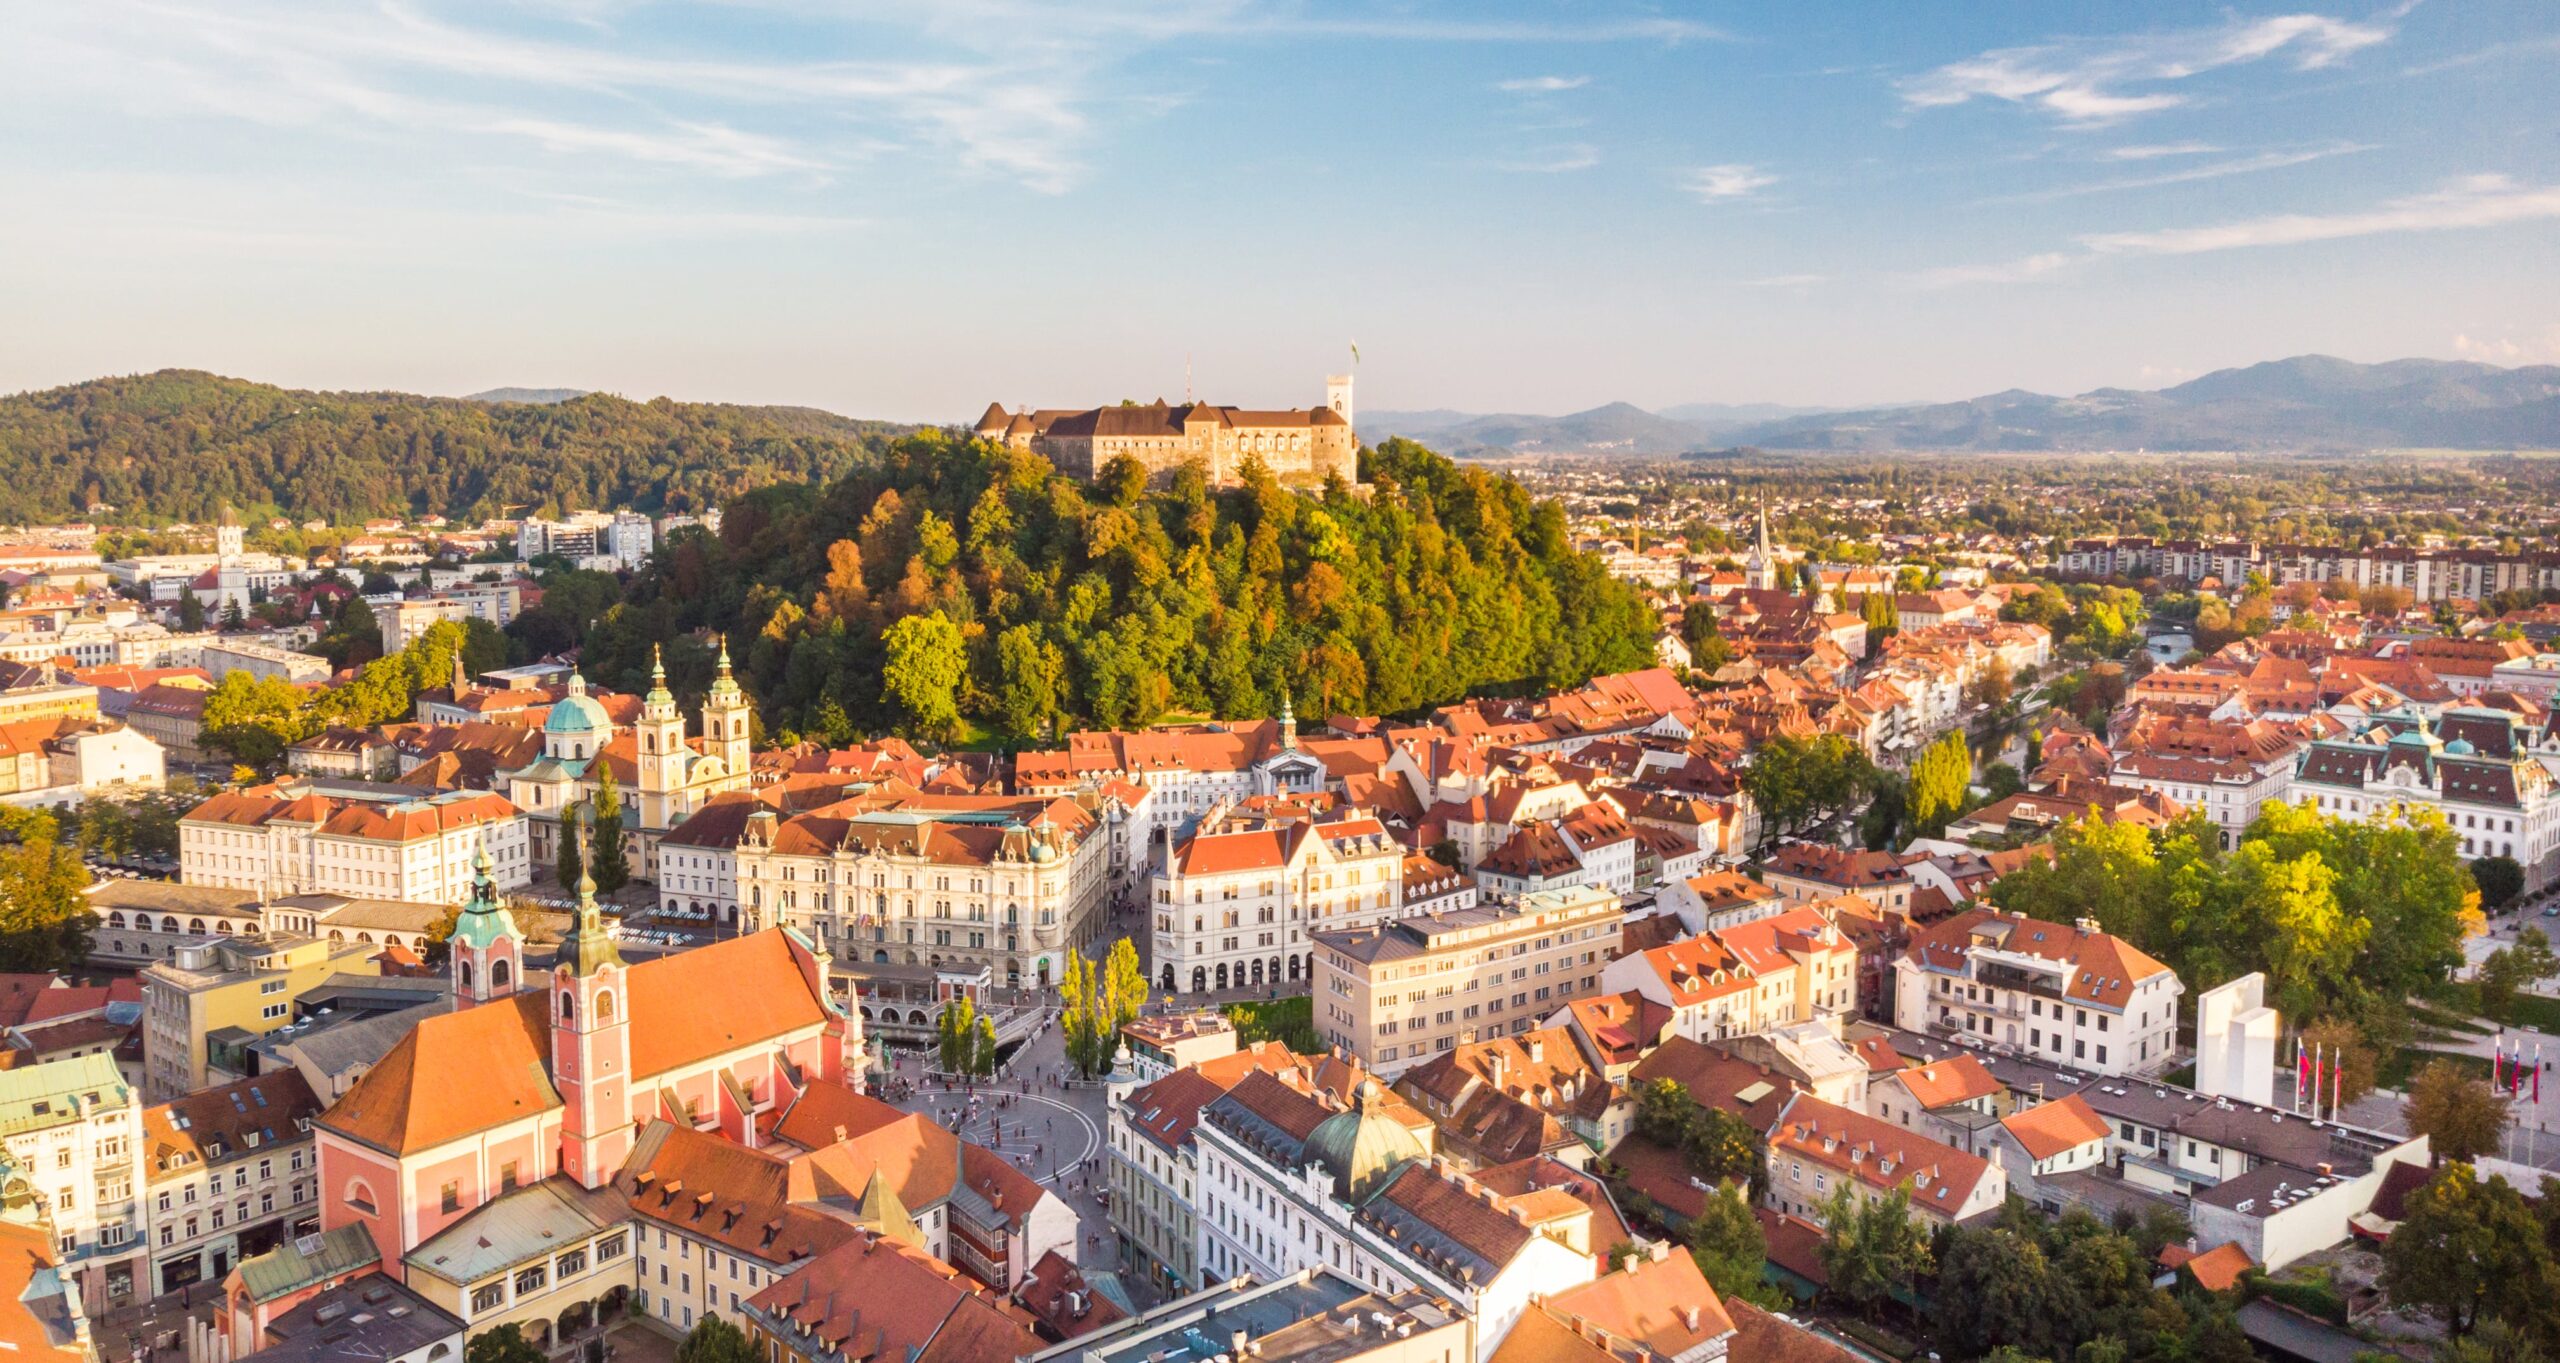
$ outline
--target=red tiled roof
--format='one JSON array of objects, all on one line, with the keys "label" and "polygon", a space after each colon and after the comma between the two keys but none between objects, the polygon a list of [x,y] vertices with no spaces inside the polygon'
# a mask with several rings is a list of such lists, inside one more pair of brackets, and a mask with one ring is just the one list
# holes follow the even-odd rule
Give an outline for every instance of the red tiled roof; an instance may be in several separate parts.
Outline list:
[{"label": "red tiled roof", "polygon": [[[426,1149],[558,1106],[549,1068],[551,1036],[547,993],[538,988],[494,1003],[424,1018],[321,1117],[322,1126],[395,1155]],[[784,932],[771,930],[634,965],[626,976],[633,1085],[636,1091],[669,1071],[822,1023],[829,1015],[808,982]]]},{"label": "red tiled roof", "polygon": [[2051,1159],[2088,1143],[2105,1140],[2111,1134],[2108,1122],[2076,1092],[2056,1101],[2017,1111],[2001,1119],[2001,1124],[2035,1160]]},{"label": "red tiled roof", "polygon": [[1689,1252],[1665,1248],[1652,1256],[1640,1256],[1623,1268],[1546,1298],[1546,1305],[1559,1315],[1647,1345],[1656,1357],[1675,1358],[1732,1333],[1733,1323]]}]

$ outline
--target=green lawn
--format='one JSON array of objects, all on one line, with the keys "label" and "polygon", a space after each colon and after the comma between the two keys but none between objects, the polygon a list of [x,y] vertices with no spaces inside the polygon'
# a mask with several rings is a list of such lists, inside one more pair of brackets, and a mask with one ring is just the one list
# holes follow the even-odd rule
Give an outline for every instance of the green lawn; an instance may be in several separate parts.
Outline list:
[{"label": "green lawn", "polygon": [[2478,1035],[2489,1035],[2495,1025],[2454,1010],[2454,1007],[2476,1008],[2476,993],[2467,990],[2460,1000],[2447,999],[2451,1007],[2411,1002],[2408,1009],[2411,1019],[2422,1026],[2440,1031],[2458,1031]]},{"label": "green lawn", "polygon": [[2439,1051],[2417,1046],[2399,1048],[2385,1057],[2378,1070],[2377,1083],[2379,1087],[2405,1092],[2410,1077],[2427,1063],[2439,1058],[2452,1060],[2459,1066],[2485,1079],[2491,1072],[2491,1061],[2483,1057]]},{"label": "green lawn", "polygon": [[2552,1036],[2555,1042],[2560,1042],[2560,999],[2523,993],[2517,997],[2511,1009],[2515,1025],[2531,1027]]}]

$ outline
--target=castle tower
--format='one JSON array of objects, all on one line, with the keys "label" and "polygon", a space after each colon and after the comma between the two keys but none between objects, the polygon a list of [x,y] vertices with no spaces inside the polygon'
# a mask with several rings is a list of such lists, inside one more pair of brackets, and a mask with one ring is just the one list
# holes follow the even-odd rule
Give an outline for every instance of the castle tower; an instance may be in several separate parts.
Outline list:
[{"label": "castle tower", "polygon": [[216,533],[216,547],[218,560],[226,565],[242,557],[245,546],[245,530],[235,509],[227,503],[222,510]]},{"label": "castle tower", "polygon": [[[550,983],[553,1079],[564,1106],[561,1132],[562,1172],[592,1190],[610,1181],[628,1157],[634,1138],[630,1091],[629,993],[626,984],[627,967],[607,930],[596,901],[593,878],[580,875],[575,923],[558,948]],[[581,830],[581,860],[586,859]]]},{"label": "castle tower", "polygon": [[685,787],[690,750],[685,741],[684,722],[666,682],[661,654],[653,648],[652,686],[645,698],[640,717],[635,726],[638,803],[643,828],[668,828],[680,820],[677,793]]},{"label": "castle tower", "polygon": [[474,873],[471,896],[461,910],[448,942],[454,1007],[456,1011],[513,994],[520,980],[523,966],[523,936],[499,896],[492,873],[492,864],[484,841],[473,862]]},{"label": "castle tower", "polygon": [[1353,376],[1349,374],[1327,375],[1325,380],[1326,390],[1325,402],[1327,407],[1342,417],[1346,425],[1355,425],[1353,405]]},{"label": "castle tower", "polygon": [[746,772],[749,767],[751,716],[747,700],[734,678],[724,635],[720,644],[716,677],[703,709],[703,731],[726,769],[732,774]]}]

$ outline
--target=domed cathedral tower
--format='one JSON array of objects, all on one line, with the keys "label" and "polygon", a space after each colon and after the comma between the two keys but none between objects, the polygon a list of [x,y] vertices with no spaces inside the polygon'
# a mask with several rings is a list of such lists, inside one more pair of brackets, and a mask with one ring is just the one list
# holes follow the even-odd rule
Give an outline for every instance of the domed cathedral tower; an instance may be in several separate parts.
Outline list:
[{"label": "domed cathedral tower", "polygon": [[574,925],[559,945],[551,978],[552,1074],[563,1104],[562,1171],[585,1187],[598,1188],[610,1180],[628,1158],[634,1139],[629,1079],[630,1055],[627,967],[608,933],[596,902],[594,880],[581,874]]},{"label": "domed cathedral tower", "polygon": [[484,843],[473,859],[474,876],[470,898],[459,913],[448,943],[452,981],[453,1006],[457,1011],[513,994],[522,978],[524,938],[499,896],[492,873],[492,862]]},{"label": "domed cathedral tower", "polygon": [[749,771],[751,717],[748,703],[734,676],[724,634],[720,644],[716,677],[704,705],[703,716],[704,735],[727,770],[732,774]]},{"label": "domed cathedral tower", "polygon": [[218,561],[227,565],[243,556],[245,546],[245,529],[235,508],[226,502],[222,510],[216,532],[216,548]]},{"label": "domed cathedral tower", "polygon": [[685,739],[685,725],[666,683],[662,658],[653,647],[652,689],[645,696],[641,716],[635,727],[637,774],[637,805],[642,828],[661,829],[674,827],[691,811],[683,808],[692,752]]},{"label": "domed cathedral tower", "polygon": [[595,758],[612,737],[612,720],[602,704],[588,695],[583,675],[573,670],[568,677],[566,695],[551,707],[544,726],[545,756],[560,762],[585,762]]}]

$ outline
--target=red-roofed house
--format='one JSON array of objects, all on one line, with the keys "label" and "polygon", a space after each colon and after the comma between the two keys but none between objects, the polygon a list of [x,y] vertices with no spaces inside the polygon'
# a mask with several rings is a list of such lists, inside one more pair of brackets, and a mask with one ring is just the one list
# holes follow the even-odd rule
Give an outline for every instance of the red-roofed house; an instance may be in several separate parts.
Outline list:
[{"label": "red-roofed house", "polygon": [[2074,1200],[2059,1193],[2047,1193],[2040,1185],[2045,1177],[2100,1167],[2106,1160],[2111,1124],[2076,1092],[2057,1100],[2017,1109],[1983,1132],[1982,1150],[1997,1149],[2018,1193],[2056,1213]]},{"label": "red-roofed house", "polygon": [[508,799],[495,793],[464,791],[391,803],[323,796],[306,783],[278,783],[215,794],[181,818],[180,878],[187,884],[244,889],[275,896],[323,892],[363,898],[458,904],[469,895],[475,858],[485,850],[501,890],[524,885],[533,878],[525,817]]},{"label": "red-roofed house", "polygon": [[2084,919],[2073,927],[2019,917],[1991,909],[1973,909],[1916,932],[1896,965],[1895,1020],[1900,1029],[2015,1049],[2037,1060],[2104,1075],[2150,1074],[2168,1065],[2174,1053],[2178,1004],[2185,987],[2168,967]]},{"label": "red-roofed house", "polygon": [[1214,811],[1158,864],[1151,888],[1158,984],[1167,993],[1266,987],[1299,980],[1309,972],[1310,932],[1355,930],[1403,916],[1408,852],[1375,816],[1363,811],[1247,816]]},{"label": "red-roofed house", "polygon": [[1842,1185],[1852,1188],[1858,1201],[1875,1200],[1909,1185],[1912,1216],[1932,1226],[1950,1224],[1996,1210],[2006,1198],[2007,1180],[2001,1166],[1865,1114],[1801,1093],[1792,1100],[1771,1131],[1768,1150],[1769,1184],[1765,1204],[1783,1214],[1820,1219],[1824,1205]]}]

